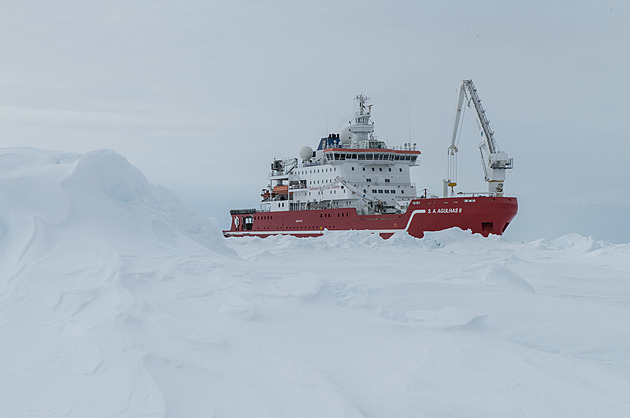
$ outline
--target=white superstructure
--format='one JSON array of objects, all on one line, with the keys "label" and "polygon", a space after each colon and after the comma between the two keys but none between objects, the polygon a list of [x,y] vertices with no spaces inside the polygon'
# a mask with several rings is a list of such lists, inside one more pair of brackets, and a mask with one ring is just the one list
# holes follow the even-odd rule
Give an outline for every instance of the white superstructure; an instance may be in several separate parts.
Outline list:
[{"label": "white superstructure", "polygon": [[356,208],[359,214],[386,213],[400,213],[405,211],[411,199],[417,197],[416,186],[410,180],[410,167],[418,165],[420,152],[416,150],[416,144],[406,144],[398,149],[388,148],[385,142],[374,138],[374,125],[371,119],[371,105],[366,104],[368,98],[360,94],[356,98],[358,105],[353,122],[338,134],[331,134],[321,139],[316,150],[306,146],[300,150],[299,157],[285,160],[273,160],[267,188],[263,189],[261,211],[276,211],[322,209],[350,207]]}]

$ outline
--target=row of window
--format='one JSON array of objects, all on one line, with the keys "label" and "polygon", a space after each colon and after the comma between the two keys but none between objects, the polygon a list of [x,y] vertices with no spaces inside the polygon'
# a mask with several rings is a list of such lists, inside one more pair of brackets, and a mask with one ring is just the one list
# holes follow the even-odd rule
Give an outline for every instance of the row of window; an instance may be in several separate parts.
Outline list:
[{"label": "row of window", "polygon": [[334,181],[331,179],[327,179],[329,180],[316,180],[308,181],[309,186],[310,185],[315,184],[320,184],[321,181],[321,184],[331,183]]},{"label": "row of window", "polygon": [[[366,168],[364,167],[362,167],[362,171],[366,171]],[[371,171],[375,171],[375,167],[373,167],[372,166]],[[379,171],[383,171],[383,168],[381,167],[379,167]],[[353,172],[355,169],[354,165],[351,169]],[[393,170],[390,168],[388,168],[389,172],[390,172]],[[399,168],[399,172],[402,172],[402,168]]]},{"label": "row of window", "polygon": [[[334,160],[364,160],[387,161],[408,161],[415,162],[417,159],[417,155],[404,155],[392,153],[341,153],[337,152],[332,155]],[[330,155],[327,156],[330,158]]]},{"label": "row of window", "polygon": [[[336,229],[336,227],[334,226],[287,226],[286,229],[293,230],[308,230],[312,231],[318,229],[330,229],[328,230]],[[304,234],[308,233],[310,232],[304,232],[306,233]],[[268,228],[263,228],[266,229],[270,229]]]},{"label": "row of window", "polygon": [[320,169],[322,173],[327,172],[331,172],[336,171],[336,166],[331,168],[313,169],[309,169],[299,170],[295,173],[299,175],[310,174],[315,174],[320,173]]},{"label": "row of window", "polygon": [[[324,180],[309,180],[308,183],[309,185],[322,184],[326,184],[331,183],[334,181],[331,179],[326,179]],[[391,181],[391,179],[384,179],[385,184],[386,183],[390,183]],[[370,178],[366,178],[365,181],[369,183],[373,180]],[[343,189],[343,185],[341,188]]]},{"label": "row of window", "polygon": [[[378,193],[391,194],[395,194],[396,192],[395,190],[383,189],[373,189],[372,188],[371,193],[375,194]],[[400,194],[404,194],[404,190],[400,190]],[[367,191],[365,188],[362,192],[367,193]]]},{"label": "row of window", "polygon": [[[337,190],[328,190],[329,194],[336,194]],[[324,191],[318,191],[317,194],[319,195],[323,195],[324,193]],[[308,191],[310,192],[308,192],[309,196],[312,195],[312,192]]]},{"label": "row of window", "polygon": [[[346,217],[350,214],[346,213],[337,213],[337,217]],[[331,217],[331,214],[329,213],[327,214],[320,214],[320,218],[325,217]]]}]

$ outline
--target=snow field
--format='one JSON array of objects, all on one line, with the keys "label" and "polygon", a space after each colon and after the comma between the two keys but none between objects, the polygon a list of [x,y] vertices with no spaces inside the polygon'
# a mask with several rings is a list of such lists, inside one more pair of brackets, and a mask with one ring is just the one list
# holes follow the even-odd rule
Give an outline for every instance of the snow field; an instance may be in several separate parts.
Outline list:
[{"label": "snow field", "polygon": [[612,245],[576,235],[519,243],[452,230],[430,233],[420,240],[399,234],[387,240],[365,232],[328,233],[322,238],[269,237],[223,239],[215,222],[197,215],[166,190],[151,185],[138,170],[112,151],[97,151],[82,155],[26,149],[0,151],[0,355],[4,377],[0,382],[0,416],[341,417],[624,417],[630,412],[630,245]]}]

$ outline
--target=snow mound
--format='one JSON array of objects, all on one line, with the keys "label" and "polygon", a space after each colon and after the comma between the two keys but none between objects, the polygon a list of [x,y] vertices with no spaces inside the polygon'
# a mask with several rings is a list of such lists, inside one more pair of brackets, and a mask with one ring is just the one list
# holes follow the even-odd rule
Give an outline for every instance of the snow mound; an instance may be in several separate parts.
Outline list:
[{"label": "snow mound", "polygon": [[551,240],[549,239],[541,239],[534,242],[541,248],[561,251],[567,255],[571,255],[572,256],[584,254],[603,249],[615,245],[594,239],[593,237],[585,237],[575,233],[571,233]]},{"label": "snow mound", "polygon": [[510,287],[520,289],[526,292],[535,293],[535,291],[531,284],[521,276],[502,264],[495,264],[490,266],[483,282],[490,286],[504,287]]},{"label": "snow mound", "polygon": [[37,244],[41,253],[68,244],[68,238],[87,239],[86,246],[105,247],[122,252],[133,252],[138,246],[167,247],[183,246],[191,248],[198,246],[223,254],[233,254],[226,246],[215,221],[203,217],[187,207],[174,195],[165,189],[150,184],[142,174],[123,157],[110,150],[91,151],[83,155],[25,148],[0,151],[0,246],[22,248],[24,252],[13,254],[20,259]]}]

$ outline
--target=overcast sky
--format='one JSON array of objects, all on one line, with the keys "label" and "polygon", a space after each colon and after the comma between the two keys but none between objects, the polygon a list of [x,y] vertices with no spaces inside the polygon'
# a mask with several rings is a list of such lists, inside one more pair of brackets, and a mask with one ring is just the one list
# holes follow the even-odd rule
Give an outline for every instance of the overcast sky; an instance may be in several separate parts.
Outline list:
[{"label": "overcast sky", "polygon": [[[315,146],[319,138],[340,130],[353,115],[354,95],[364,93],[371,98],[376,134],[391,145],[415,141],[424,155],[412,178],[418,186],[439,194],[446,169],[446,151],[452,129],[457,87],[462,79],[474,79],[500,148],[514,158],[515,169],[507,173],[506,192],[519,198],[519,212],[507,234],[518,241],[574,232],[616,242],[630,242],[630,177],[627,161],[630,148],[629,82],[630,4],[626,1],[530,1],[526,2],[400,1],[228,1],[0,1],[0,147],[26,146],[80,152],[103,148],[114,149],[143,171],[150,181],[167,186],[197,210],[216,218],[227,228],[230,207],[257,207],[272,157],[294,157],[303,145]],[[459,181],[463,191],[486,191],[477,149],[478,135],[472,113],[468,111],[460,140]]]}]

